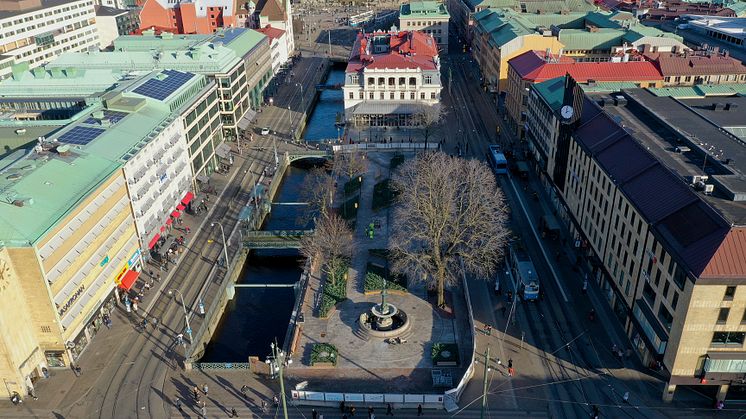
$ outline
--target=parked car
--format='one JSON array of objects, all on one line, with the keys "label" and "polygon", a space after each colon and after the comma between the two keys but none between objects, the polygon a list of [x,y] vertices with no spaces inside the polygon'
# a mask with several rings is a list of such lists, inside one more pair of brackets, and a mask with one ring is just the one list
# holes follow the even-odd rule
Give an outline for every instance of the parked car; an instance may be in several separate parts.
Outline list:
[{"label": "parked car", "polygon": [[261,135],[266,136],[264,135],[269,135],[270,131],[269,127],[263,127],[261,130]]}]

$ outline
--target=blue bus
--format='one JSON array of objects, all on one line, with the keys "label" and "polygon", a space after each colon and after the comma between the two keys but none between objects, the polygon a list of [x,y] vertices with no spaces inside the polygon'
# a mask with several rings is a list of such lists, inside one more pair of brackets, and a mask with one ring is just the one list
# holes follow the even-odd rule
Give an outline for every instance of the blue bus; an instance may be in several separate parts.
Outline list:
[{"label": "blue bus", "polygon": [[508,168],[507,160],[501,149],[499,145],[490,145],[488,155],[490,164],[495,174],[499,175],[503,174],[507,174]]},{"label": "blue bus", "polygon": [[510,266],[510,272],[513,277],[518,293],[526,301],[535,301],[539,299],[540,287],[540,281],[533,263],[530,257],[523,247],[520,242],[515,242],[510,245],[510,256],[509,260]]}]

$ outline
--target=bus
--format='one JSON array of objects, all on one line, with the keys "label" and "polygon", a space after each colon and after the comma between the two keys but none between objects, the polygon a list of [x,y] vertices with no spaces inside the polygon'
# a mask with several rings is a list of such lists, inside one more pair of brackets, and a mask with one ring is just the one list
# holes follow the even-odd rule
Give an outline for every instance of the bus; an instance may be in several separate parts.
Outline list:
[{"label": "bus", "polygon": [[370,10],[353,16],[349,16],[348,22],[349,26],[354,27],[364,26],[369,23],[373,22],[375,19],[375,11]]},{"label": "bus", "polygon": [[490,145],[488,155],[490,164],[495,174],[499,175],[503,174],[507,174],[508,168],[507,160],[504,154],[501,149],[499,145]]},{"label": "bus", "polygon": [[515,242],[510,245],[509,252],[509,270],[514,280],[518,294],[526,301],[535,301],[539,299],[540,289],[540,281],[533,263],[530,257],[520,242]]}]

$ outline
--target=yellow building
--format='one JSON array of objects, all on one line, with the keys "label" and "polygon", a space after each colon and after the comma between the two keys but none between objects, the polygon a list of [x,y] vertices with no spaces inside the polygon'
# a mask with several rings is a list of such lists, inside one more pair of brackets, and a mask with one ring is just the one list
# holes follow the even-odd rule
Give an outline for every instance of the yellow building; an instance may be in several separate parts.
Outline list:
[{"label": "yellow building", "polygon": [[102,325],[102,316],[112,311],[117,293],[116,288],[128,271],[141,263],[139,244],[124,176],[120,163],[89,155],[78,154],[65,145],[52,147],[41,147],[7,166],[0,182],[3,203],[0,207],[0,266],[2,273],[0,277],[0,370],[10,396],[14,391],[23,396],[36,379],[43,377],[47,368],[70,367]]}]

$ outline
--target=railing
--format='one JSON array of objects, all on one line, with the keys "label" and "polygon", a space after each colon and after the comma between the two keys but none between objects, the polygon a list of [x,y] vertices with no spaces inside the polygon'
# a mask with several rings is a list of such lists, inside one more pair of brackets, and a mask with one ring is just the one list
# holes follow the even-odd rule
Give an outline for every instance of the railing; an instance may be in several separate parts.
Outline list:
[{"label": "railing", "polygon": [[422,142],[408,143],[361,143],[355,144],[333,145],[332,148],[334,152],[347,152],[365,150],[375,150],[381,151],[390,150],[413,150],[436,149],[439,147],[437,140],[426,143]]},{"label": "railing", "polygon": [[292,239],[297,237],[299,238],[304,236],[308,234],[313,234],[315,230],[309,229],[311,230],[278,230],[256,231],[252,231],[245,234],[246,239],[255,238],[287,238]]},{"label": "railing", "polygon": [[311,266],[311,262],[307,259],[305,263],[303,272],[297,284],[300,291],[296,298],[295,304],[291,315],[283,346],[284,352],[292,355],[293,350],[292,346],[296,328],[298,327],[299,316],[301,315],[310,276]]},{"label": "railing", "polygon": [[220,363],[201,362],[193,363],[193,368],[196,369],[205,371],[210,370],[250,370],[250,363],[246,362]]}]

